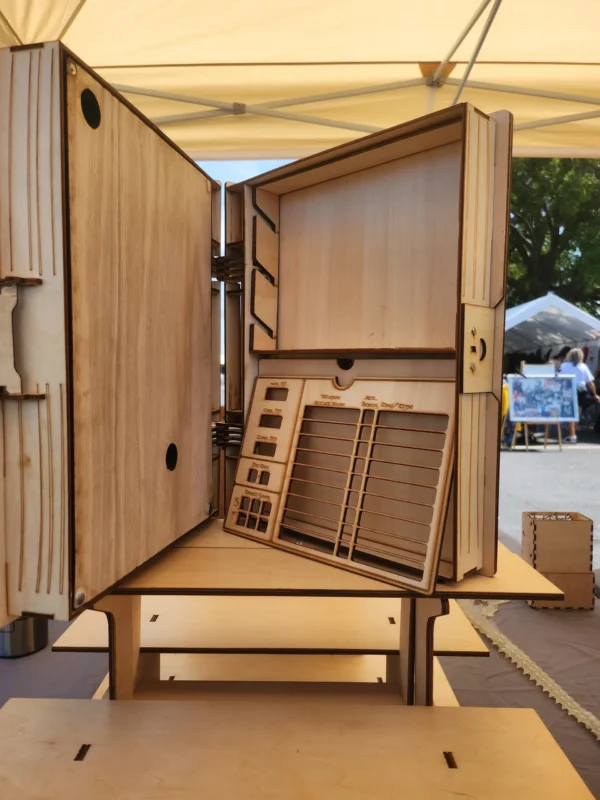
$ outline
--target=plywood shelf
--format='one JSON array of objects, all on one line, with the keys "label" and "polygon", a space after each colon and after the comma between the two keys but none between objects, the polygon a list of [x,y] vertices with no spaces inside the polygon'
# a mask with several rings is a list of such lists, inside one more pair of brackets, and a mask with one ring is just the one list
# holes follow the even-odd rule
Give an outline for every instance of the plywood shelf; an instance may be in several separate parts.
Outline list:
[{"label": "plywood shelf", "polygon": [[[518,796],[532,800],[587,800],[591,795],[535,712],[520,709],[422,708],[370,703],[346,704],[268,701],[251,696],[228,702],[163,702],[158,710],[154,702],[115,703],[77,700],[9,700],[0,713],[0,782],[3,800],[43,797],[65,800],[113,800],[117,797],[139,800],[170,796],[183,800],[217,796],[226,800],[253,796],[281,798],[285,800],[354,800],[376,795],[380,800],[395,800],[400,796],[445,800],[449,793],[489,800]],[[89,745],[83,761],[73,761],[83,744]],[[457,768],[450,771],[444,753],[452,753]]]},{"label": "plywood shelf", "polygon": [[[331,654],[397,654],[400,646],[401,601],[382,598],[281,598],[276,602],[267,597],[207,597],[149,596],[142,599],[140,648],[142,652],[177,653],[308,653]],[[441,655],[488,656],[488,650],[458,605],[451,601],[450,613],[437,619],[434,633],[434,654]],[[108,627],[105,614],[95,611],[86,611],[78,617],[55,643],[52,650],[62,652],[108,652]]]},{"label": "plywood shelf", "polygon": [[[416,597],[414,593],[271,548],[222,532],[223,520],[212,520],[175,544],[146,565],[115,586],[113,594],[254,595],[369,597]],[[442,598],[533,599],[561,600],[564,594],[522,559],[500,544],[498,548],[498,571],[492,578],[475,573],[459,582],[437,582],[433,596]]]}]

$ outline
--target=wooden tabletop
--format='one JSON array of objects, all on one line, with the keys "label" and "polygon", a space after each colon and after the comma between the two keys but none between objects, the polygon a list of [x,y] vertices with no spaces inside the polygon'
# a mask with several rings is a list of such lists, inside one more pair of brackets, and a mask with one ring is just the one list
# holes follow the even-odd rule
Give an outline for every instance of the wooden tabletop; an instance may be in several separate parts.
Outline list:
[{"label": "wooden tabletop", "polygon": [[[343,570],[237,537],[222,530],[222,520],[212,520],[179,541],[115,586],[113,592],[119,594],[249,595],[391,597],[414,597],[419,595]],[[433,596],[447,598],[534,599],[563,599],[563,593],[521,558],[499,545],[497,574],[491,578],[476,574],[456,583],[438,583]]]},{"label": "wooden tabletop", "polygon": [[[302,695],[306,695],[308,683],[378,684],[378,689],[386,680],[386,657],[378,655],[308,655],[188,654],[163,654],[160,660],[160,688],[170,688],[183,681],[189,684],[195,682],[195,691],[203,694],[202,699],[212,699],[220,695],[236,692],[235,682],[244,682],[248,692],[256,696],[256,687],[269,683],[289,683],[302,684]],[[433,706],[459,706],[458,701],[437,656],[433,664]],[[398,689],[394,688],[397,700],[402,702]],[[355,702],[355,696],[350,693],[349,702]],[[147,689],[142,686],[142,698]],[[105,691],[109,691],[107,680]]]},{"label": "wooden tabletop", "polygon": [[[400,639],[400,616],[401,600],[391,598],[281,597],[275,602],[268,597],[150,595],[142,598],[141,650],[148,652],[178,653],[298,653],[361,654],[392,654],[398,652]],[[437,618],[434,630],[434,651],[436,655],[488,656],[488,650],[456,602],[450,601],[450,614]],[[59,651],[103,652],[108,650],[108,627],[105,613],[85,610],[54,644],[53,649]]]},{"label": "wooden tabletop", "polygon": [[406,797],[446,800],[449,796],[496,800],[519,798],[530,800],[588,800],[592,796],[534,710],[418,707],[376,704],[322,704],[257,701],[250,698],[229,702],[131,702],[84,700],[9,700],[0,712],[0,784],[3,800],[117,800],[137,800],[217,798],[224,800],[279,798],[286,800],[396,800]]}]

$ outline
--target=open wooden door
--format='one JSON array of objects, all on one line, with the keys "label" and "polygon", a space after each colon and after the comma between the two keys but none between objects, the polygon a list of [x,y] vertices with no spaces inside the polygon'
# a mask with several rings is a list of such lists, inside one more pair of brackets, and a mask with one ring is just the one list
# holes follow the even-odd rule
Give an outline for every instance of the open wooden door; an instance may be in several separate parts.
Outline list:
[{"label": "open wooden door", "polygon": [[7,609],[9,614],[37,613],[66,618],[212,513],[211,416],[211,277],[213,194],[218,189],[196,165],[96,75],[58,43],[0,52],[0,156],[2,160],[0,192],[0,274],[5,290],[17,291],[18,301],[12,313],[14,340],[11,353],[2,352],[3,365],[11,360],[22,385],[2,389],[4,445],[3,530],[7,553]]}]

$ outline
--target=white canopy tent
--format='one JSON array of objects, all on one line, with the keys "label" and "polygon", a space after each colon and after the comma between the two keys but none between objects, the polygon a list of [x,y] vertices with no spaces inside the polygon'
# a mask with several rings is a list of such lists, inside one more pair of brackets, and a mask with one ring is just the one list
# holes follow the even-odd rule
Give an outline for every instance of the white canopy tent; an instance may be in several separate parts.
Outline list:
[{"label": "white canopy tent", "polygon": [[539,349],[557,349],[566,345],[573,346],[600,340],[600,319],[587,313],[549,291],[547,295],[507,310],[505,328],[505,352],[533,352]]},{"label": "white canopy tent", "polygon": [[486,112],[507,108],[515,114],[515,155],[600,156],[600,2],[593,0],[433,0],[425,4],[406,0],[227,0],[218,2],[187,0],[0,0],[0,46],[13,46],[58,38],[122,92],[194,158],[295,158],[464,100]]}]

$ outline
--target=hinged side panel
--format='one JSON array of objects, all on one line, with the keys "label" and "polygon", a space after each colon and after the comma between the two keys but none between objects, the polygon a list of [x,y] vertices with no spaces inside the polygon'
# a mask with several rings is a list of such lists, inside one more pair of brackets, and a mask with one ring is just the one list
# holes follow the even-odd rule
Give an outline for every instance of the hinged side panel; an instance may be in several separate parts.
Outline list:
[{"label": "hinged side panel", "polygon": [[[221,402],[221,283],[214,280],[211,283],[211,317],[212,325],[211,336],[212,346],[211,369],[211,425],[214,434],[214,426],[221,422],[222,415]],[[213,434],[212,443],[212,483],[211,506],[213,513],[217,511],[222,514],[223,512],[221,468],[221,453],[220,448],[216,446]]]},{"label": "hinged side panel", "polygon": [[[243,341],[244,217],[243,195],[226,186],[225,191],[225,258],[229,260],[227,270],[222,276],[224,291],[224,340],[225,354],[224,377],[224,423],[241,425],[243,417],[243,360],[244,345]],[[222,497],[223,501],[223,514],[227,511],[235,476],[235,468],[239,454],[240,436],[238,440],[227,441],[219,444],[221,454],[223,483]]]},{"label": "hinged side panel", "polygon": [[[9,293],[16,302],[12,315],[14,369],[21,385],[0,379],[4,387],[1,403],[3,437],[2,530],[0,537],[5,539],[6,561],[0,559],[0,594],[7,575],[7,612],[14,617],[28,612],[69,618],[69,550],[68,383],[66,362],[63,179],[61,128],[61,51],[57,42],[30,49],[0,50],[0,283],[4,285],[2,299]],[[5,602],[3,596],[0,600],[0,619]]]},{"label": "hinged side panel", "polygon": [[510,162],[511,117],[503,112],[491,117],[487,117],[468,105],[465,144],[461,292],[462,303],[460,379],[457,461],[457,579],[475,568],[493,576],[496,562],[497,532],[500,394],[501,390],[507,224]]},{"label": "hinged side panel", "polygon": [[211,313],[212,185],[203,173],[82,64],[68,56],[66,75],[72,307],[74,481],[75,487],[75,542],[74,585],[76,605],[88,602],[173,541],[203,521],[210,513],[212,487],[211,448]]}]

